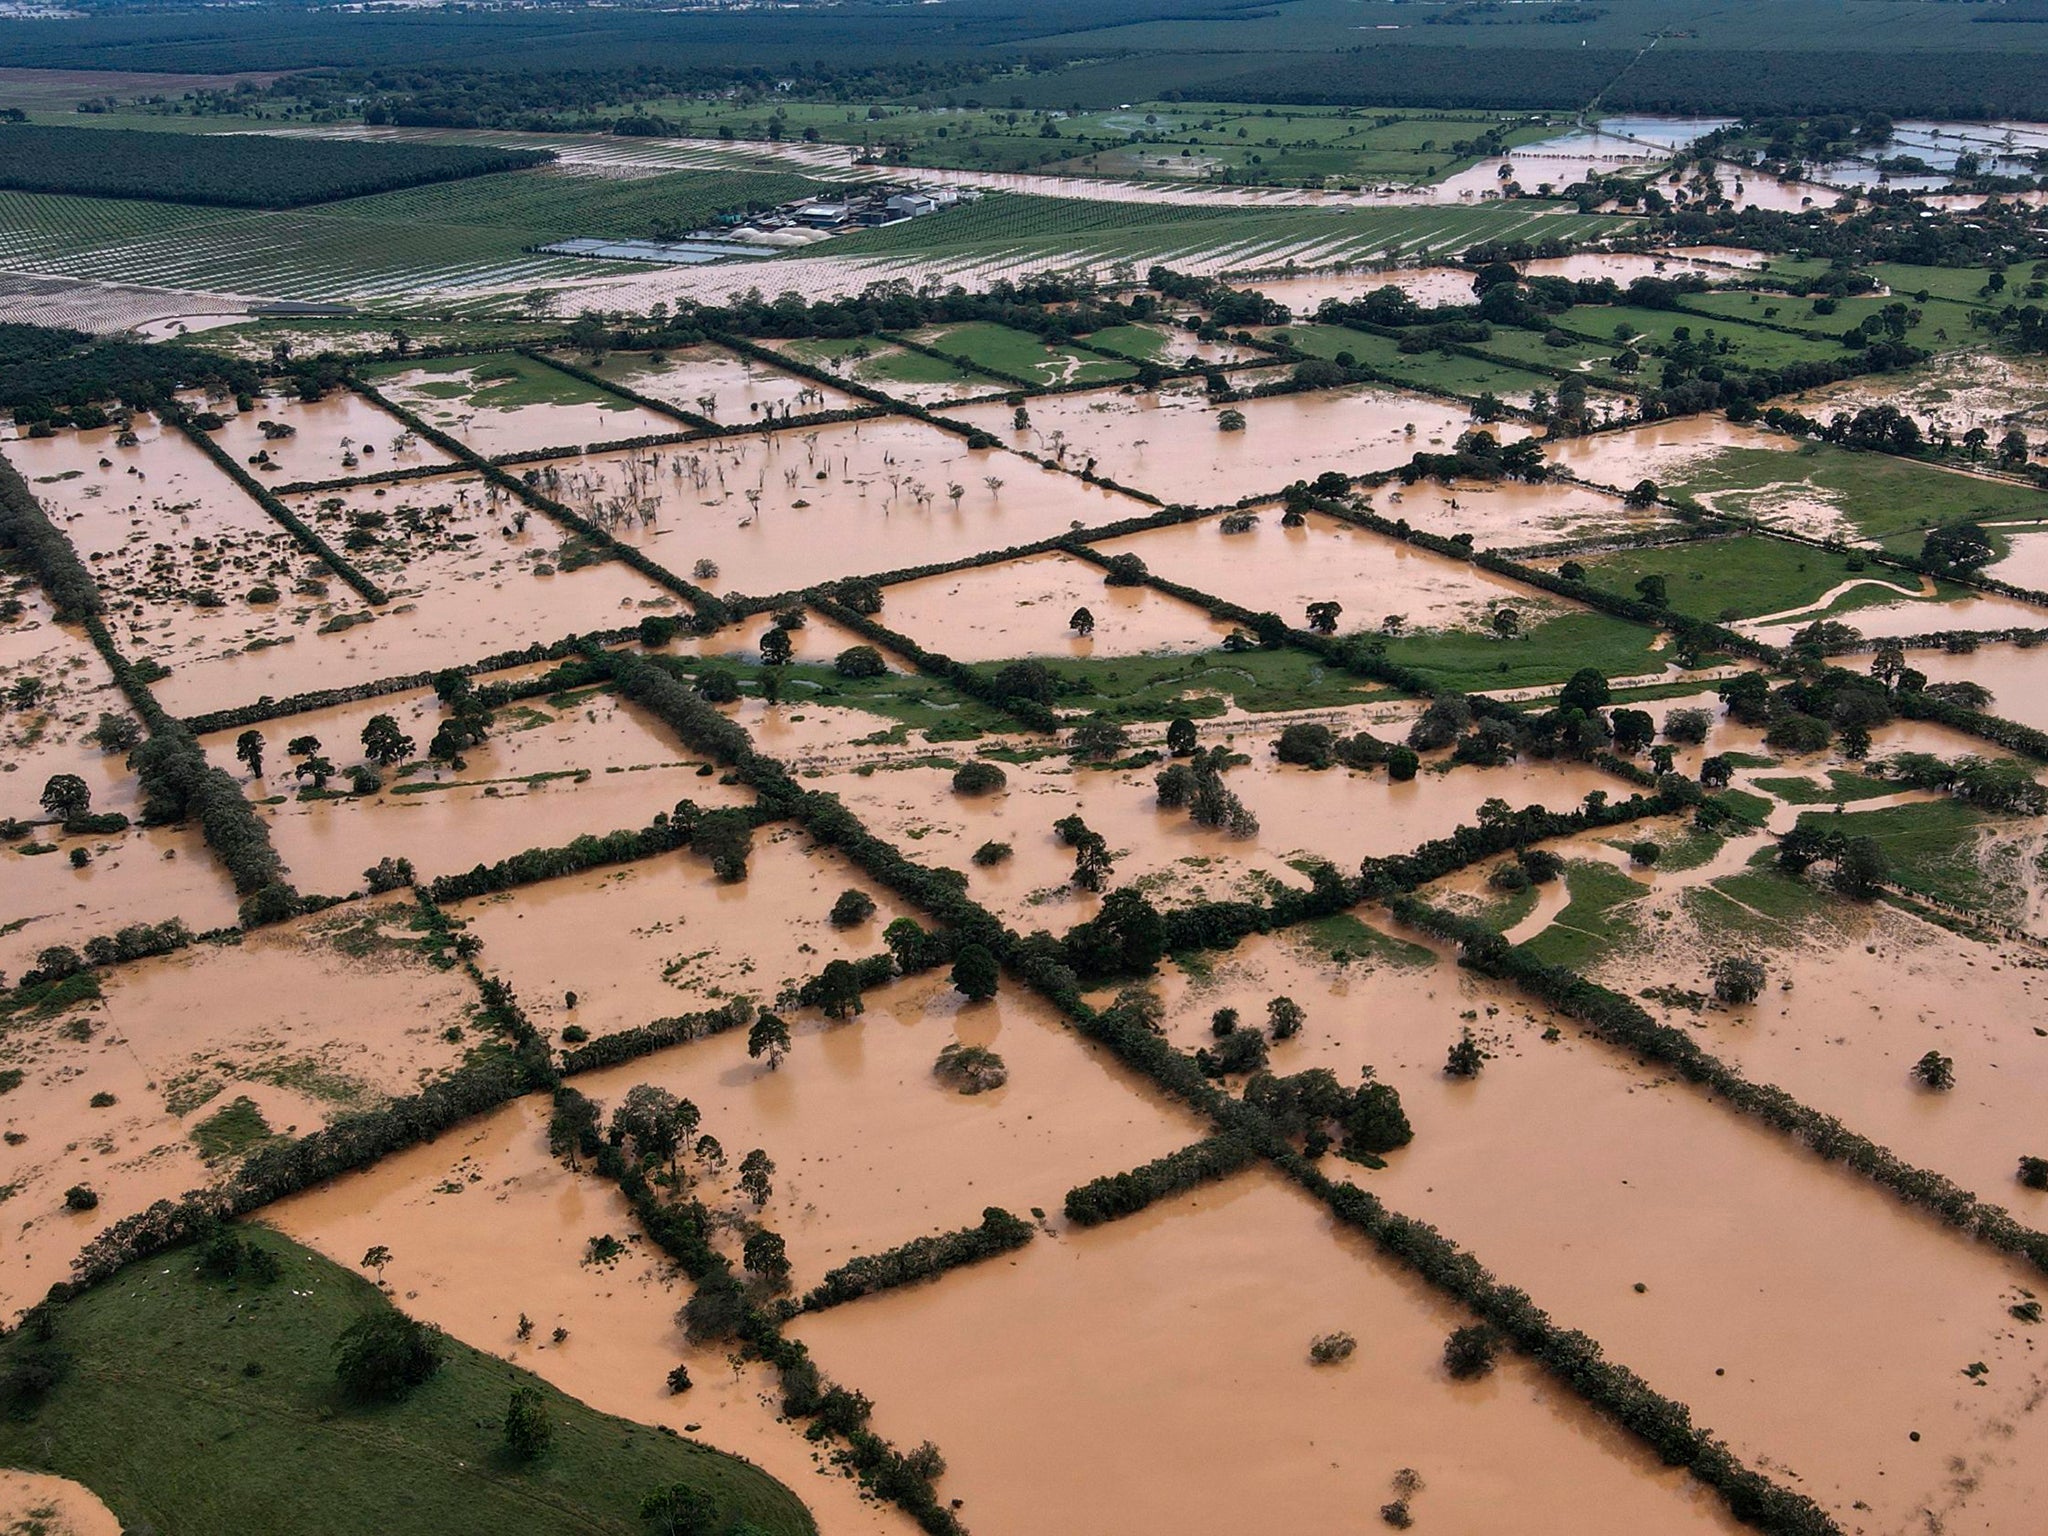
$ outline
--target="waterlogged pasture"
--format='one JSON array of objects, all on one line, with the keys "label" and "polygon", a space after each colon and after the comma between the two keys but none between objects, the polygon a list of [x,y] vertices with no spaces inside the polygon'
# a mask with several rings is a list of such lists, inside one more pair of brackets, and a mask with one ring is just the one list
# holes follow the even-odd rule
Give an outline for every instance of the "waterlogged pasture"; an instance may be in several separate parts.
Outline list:
[{"label": "waterlogged pasture", "polygon": [[[1478,1531],[1511,1507],[1519,1529],[1535,1532],[1734,1531],[1731,1521],[1520,1363],[1510,1362],[1480,1385],[1452,1383],[1441,1368],[1442,1338],[1467,1319],[1269,1174],[1246,1174],[1094,1231],[1070,1230],[923,1290],[877,1296],[794,1324],[825,1370],[859,1382],[875,1396],[877,1428],[898,1439],[936,1423],[949,1464],[947,1490],[961,1495],[978,1531],[1021,1534],[1056,1525],[1149,1533],[1248,1528],[1283,1506],[1292,1518],[1340,1527],[1394,1497],[1394,1474],[1411,1467],[1425,1484],[1413,1501],[1416,1523]],[[1357,1335],[1359,1352],[1337,1366],[1310,1365],[1309,1341],[1337,1329]],[[1019,1470],[1062,1467],[1055,1479]]]},{"label": "waterlogged pasture", "polygon": [[[26,1140],[9,1148],[9,1244],[0,1257],[0,1305],[11,1314],[37,1300],[106,1224],[216,1179],[238,1155],[274,1135],[305,1134],[339,1113],[409,1093],[457,1065],[479,1038],[470,1026],[473,990],[462,973],[437,970],[419,951],[410,898],[400,895],[360,908],[337,909],[221,947],[204,945],[124,966],[105,975],[102,1000],[50,1016],[11,1020],[0,1046],[0,1065],[25,1074],[22,1087],[0,1098],[0,1125]],[[82,1183],[100,1196],[96,1212],[66,1211],[62,1191]]]},{"label": "waterlogged pasture", "polygon": [[585,355],[562,354],[565,360],[644,395],[724,425],[771,421],[857,407],[865,403],[860,398],[708,344],[659,353],[610,352],[595,360]]},{"label": "waterlogged pasture", "polygon": [[511,352],[481,357],[437,359],[419,364],[393,363],[364,368],[362,377],[390,398],[485,457],[682,431],[682,424],[530,358]]},{"label": "waterlogged pasture", "polygon": [[[1017,427],[1012,408],[1001,404],[976,405],[952,413],[1008,443],[1078,470],[1092,464],[1096,474],[1173,504],[1216,505],[1277,493],[1286,485],[1333,469],[1351,474],[1395,468],[1418,451],[1444,451],[1469,423],[1465,409],[1426,397],[1361,387],[1313,394],[1276,396],[1218,407],[1195,385],[1142,393],[1080,392],[1027,402],[1028,425]],[[1241,431],[1223,432],[1218,424],[1225,409],[1241,412],[1246,424]],[[1518,429],[1506,425],[1504,436],[1519,436]]]},{"label": "waterlogged pasture", "polygon": [[706,561],[717,574],[694,577],[718,592],[778,593],[834,578],[933,564],[1053,537],[1075,526],[1097,526],[1150,512],[1134,499],[1045,470],[1003,449],[969,450],[962,439],[913,420],[883,419],[733,437],[558,461],[533,468],[540,489],[587,515],[600,515],[667,568],[689,578]]}]

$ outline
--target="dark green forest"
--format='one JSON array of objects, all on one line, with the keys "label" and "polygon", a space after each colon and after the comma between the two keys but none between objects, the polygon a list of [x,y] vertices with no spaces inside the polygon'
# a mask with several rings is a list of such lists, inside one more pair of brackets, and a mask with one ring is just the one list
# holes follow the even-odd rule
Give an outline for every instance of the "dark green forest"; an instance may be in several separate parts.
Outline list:
[{"label": "dark green forest", "polygon": [[286,208],[536,165],[553,157],[546,152],[409,144],[375,144],[310,138],[210,136],[13,124],[0,125],[0,188],[238,207]]}]

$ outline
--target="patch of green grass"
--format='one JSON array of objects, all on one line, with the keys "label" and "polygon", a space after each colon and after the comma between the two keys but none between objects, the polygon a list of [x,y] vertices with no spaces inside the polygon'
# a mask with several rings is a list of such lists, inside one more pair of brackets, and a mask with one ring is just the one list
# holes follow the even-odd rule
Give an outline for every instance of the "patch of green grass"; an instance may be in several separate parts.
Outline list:
[{"label": "patch of green grass", "polygon": [[[969,698],[942,681],[919,675],[890,674],[870,679],[843,679],[828,665],[796,662],[779,668],[783,702],[786,706],[819,703],[860,710],[926,733],[929,740],[971,740],[983,735],[1016,731],[1017,723],[1011,716]],[[679,655],[666,661],[677,671],[691,676],[708,669],[732,672],[744,693],[759,693],[764,667],[725,656],[708,661]]]},{"label": "patch of green grass", "polygon": [[[1157,721],[1181,714],[1200,719],[1223,713],[1231,702],[1247,712],[1267,712],[1343,704],[1390,696],[1386,689],[1330,667],[1309,653],[1288,648],[1231,653],[1215,651],[1185,657],[1055,658],[1043,660],[1056,679],[1055,708],[1103,713],[1126,721]],[[990,663],[980,669],[992,675],[1005,663]]]},{"label": "patch of green grass", "polygon": [[274,1133],[256,1104],[245,1096],[239,1096],[192,1127],[189,1136],[209,1164],[241,1155],[273,1139]]},{"label": "patch of green grass", "polygon": [[1825,782],[1805,777],[1762,778],[1753,781],[1756,788],[1766,791],[1789,804],[1802,805],[1827,805],[1880,797],[1898,792],[1899,786],[1861,773],[1839,769],[1830,769]]},{"label": "patch of green grass", "polygon": [[0,1025],[51,1018],[70,1009],[100,999],[102,991],[97,973],[90,969],[68,977],[19,987],[0,994]]},{"label": "patch of green grass", "polygon": [[1987,911],[2003,911],[2016,897],[2010,879],[1987,868],[1982,829],[1995,818],[1959,799],[1942,799],[1858,812],[1806,812],[1799,817],[1799,825],[1851,837],[1873,837],[1882,847],[1890,874],[1902,885],[1956,905]]},{"label": "patch of green grass", "polygon": [[1564,872],[1570,899],[1554,920],[1523,947],[1545,962],[1582,972],[1624,942],[1636,936],[1638,929],[1618,910],[1647,893],[1648,888],[1607,864],[1595,861],[1573,861]]},{"label": "patch of green grass", "polygon": [[1386,644],[1387,659],[1427,674],[1437,683],[1467,692],[1561,685],[1582,667],[1595,667],[1608,677],[1641,675],[1662,670],[1666,657],[1651,650],[1655,631],[1609,614],[1575,611],[1531,619],[1518,637],[1507,641],[1475,630],[1430,631],[1391,639]]},{"label": "patch of green grass", "polygon": [[1338,913],[1303,924],[1289,932],[1293,939],[1341,965],[1359,961],[1369,968],[1384,964],[1402,968],[1421,968],[1435,964],[1437,956],[1426,947],[1392,937],[1364,923],[1351,913]]},{"label": "patch of green grass", "polygon": [[1001,374],[1045,384],[1084,382],[1113,383],[1134,377],[1135,367],[1087,355],[1069,348],[1048,345],[1032,334],[991,322],[972,322],[921,334],[914,338],[924,345]]},{"label": "patch of green grass", "polygon": [[1085,338],[1090,345],[1101,350],[1114,352],[1137,361],[1161,361],[1172,338],[1166,330],[1157,326],[1140,324],[1105,327]]},{"label": "patch of green grass", "polygon": [[1756,825],[1760,826],[1767,822],[1773,808],[1771,802],[1763,797],[1743,790],[1731,789],[1719,792],[1714,798],[1729,811]]},{"label": "patch of green grass", "polygon": [[[2041,515],[2041,492],[2027,486],[2005,484],[1885,454],[1858,451],[1821,443],[1804,443],[1795,449],[1729,448],[1691,462],[1665,492],[1729,514],[1770,520],[1774,488],[1792,487],[1801,497],[1817,496],[1831,503],[1866,539],[1881,541],[1936,525],[1968,519],[2032,519]],[[1899,573],[1871,572],[1893,580]]]},{"label": "patch of green grass", "polygon": [[1506,363],[1492,363],[1465,355],[1434,350],[1418,353],[1401,353],[1395,339],[1334,325],[1302,324],[1267,333],[1275,340],[1287,342],[1314,356],[1331,359],[1348,352],[1361,367],[1367,367],[1400,382],[1472,396],[1490,392],[1503,399],[1522,404],[1533,390],[1555,391],[1555,380]]},{"label": "patch of green grass", "polygon": [[[1652,575],[1664,577],[1667,602],[1673,611],[1696,619],[1724,622],[1782,612],[1812,604],[1842,582],[1866,579],[1876,584],[1851,588],[1827,608],[1828,615],[1840,615],[1863,606],[1905,601],[1918,594],[1918,582],[1912,575],[1880,567],[1852,568],[1852,557],[1761,535],[1733,535],[1653,548],[1621,551],[1584,562],[1588,583],[1631,599],[1638,596],[1637,583]],[[1935,601],[1964,596],[1961,591],[1938,583]],[[1773,455],[1788,472],[1783,455]]]},{"label": "patch of green grass", "polygon": [[[56,1339],[74,1363],[32,1418],[0,1418],[0,1464],[54,1473],[81,1482],[107,1502],[127,1529],[186,1533],[318,1531],[324,1536],[380,1536],[399,1531],[451,1536],[641,1536],[638,1502],[651,1489],[685,1482],[773,1536],[813,1536],[815,1525],[796,1496],[755,1467],[691,1440],[599,1413],[510,1364],[448,1339],[440,1372],[397,1405],[360,1406],[341,1397],[334,1381],[333,1342],[351,1323],[390,1304],[366,1281],[270,1231],[244,1228],[245,1239],[276,1256],[284,1274],[271,1284],[203,1279],[189,1247],[130,1267],[60,1309]],[[514,1465],[501,1452],[501,1427],[512,1391],[537,1391],[554,1430],[552,1445],[531,1465]]]},{"label": "patch of green grass", "polygon": [[631,403],[581,379],[515,353],[445,358],[372,365],[362,371],[372,384],[420,369],[436,377],[409,387],[412,392],[437,399],[464,400],[476,408],[509,411],[531,406],[567,406],[590,405],[612,410],[632,410]]}]

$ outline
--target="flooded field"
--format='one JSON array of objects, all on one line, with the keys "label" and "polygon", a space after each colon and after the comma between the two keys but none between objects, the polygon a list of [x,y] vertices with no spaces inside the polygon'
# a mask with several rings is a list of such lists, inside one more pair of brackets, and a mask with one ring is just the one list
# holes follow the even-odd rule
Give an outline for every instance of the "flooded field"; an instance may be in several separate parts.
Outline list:
[{"label": "flooded field", "polygon": [[351,391],[336,389],[313,403],[282,396],[256,398],[250,411],[237,413],[217,403],[202,406],[226,416],[226,424],[211,435],[220,446],[263,478],[281,483],[329,480],[451,462],[443,451],[421,440],[392,415]]},{"label": "flooded field", "polygon": [[[1715,417],[1689,417],[1642,425],[1585,437],[1546,442],[1547,455],[1553,464],[1586,481],[1628,489],[1646,478],[1666,487],[1681,480],[1687,470],[1728,448],[1795,449],[1796,440]],[[1788,464],[1788,478],[1797,472]]]},{"label": "flooded field", "polygon": [[680,574],[691,574],[707,561],[715,573],[693,578],[720,592],[777,593],[832,578],[932,564],[1147,513],[1144,503],[1046,470],[1002,449],[968,450],[964,440],[916,421],[887,418],[554,462],[535,468],[540,488],[582,512],[620,507],[616,531]]},{"label": "flooded field", "polygon": [[[1251,940],[1198,981],[1168,987],[1169,1031],[1190,1040],[1213,1007],[1285,992],[1309,1014],[1302,1035],[1274,1053],[1276,1072],[1326,1061],[1348,1081],[1363,1061],[1399,1090],[1416,1140],[1391,1156],[1389,1169],[1355,1176],[1398,1210],[1432,1222],[1520,1284],[1563,1325],[1583,1328],[1749,1456],[1766,1456],[1849,1525],[1899,1531],[1931,1509],[1950,1531],[2003,1532],[2041,1492],[2043,1368],[2005,1308],[2030,1281],[2020,1266],[1964,1244],[1857,1178],[1791,1152],[1776,1135],[1574,1033],[1547,1040],[1548,1017],[1443,963],[1345,967],[1277,940]],[[1446,1077],[1443,1054],[1468,1026],[1495,1056],[1475,1082]],[[1522,1133],[1534,1116],[1549,1127],[1537,1143]],[[1980,1389],[1960,1369],[1983,1360]]]},{"label": "flooded field", "polygon": [[[0,1309],[11,1315],[65,1276],[77,1252],[107,1224],[212,1181],[236,1156],[274,1136],[309,1133],[337,1113],[408,1093],[456,1065],[477,1040],[470,1026],[471,987],[462,973],[436,970],[417,952],[410,897],[400,896],[307,918],[224,947],[201,946],[108,971],[102,1000],[43,1019],[14,1021],[0,1045],[0,1065],[24,1073],[24,1087],[0,1098],[0,1122],[10,1135],[7,1216],[13,1236],[0,1257]],[[85,1186],[99,1197],[94,1211],[69,1211],[62,1196],[68,1186]]]},{"label": "flooded field", "polygon": [[[1150,588],[1106,587],[1101,568],[1070,556],[1052,553],[898,585],[888,591],[885,622],[930,649],[970,663],[1030,656],[1112,657],[1199,652],[1215,648],[1232,628],[1201,610]],[[1084,635],[1070,623],[1084,608],[1092,622]]]},{"label": "flooded field", "polygon": [[[1736,1530],[1686,1482],[1630,1448],[1518,1362],[1473,1387],[1451,1382],[1441,1370],[1442,1338],[1465,1319],[1270,1175],[1247,1175],[1108,1226],[1037,1241],[1008,1261],[949,1276],[932,1290],[865,1299],[795,1326],[828,1371],[862,1382],[876,1397],[878,1427],[899,1439],[932,1424],[949,1461],[948,1485],[978,1533],[1026,1533],[1056,1526],[1147,1533],[1250,1528],[1277,1507],[1319,1528],[1362,1525],[1362,1510],[1392,1499],[1401,1468],[1420,1474],[1416,1522],[1449,1530],[1480,1531],[1512,1506],[1517,1529],[1536,1533]],[[1314,1336],[1343,1328],[1365,1342],[1348,1362],[1316,1368],[1306,1354]]]},{"label": "flooded field", "polygon": [[[1276,510],[1267,508],[1250,531],[1225,534],[1216,518],[1126,536],[1097,545],[1104,554],[1137,553],[1154,573],[1250,608],[1278,613],[1290,623],[1300,623],[1308,603],[1335,600],[1343,604],[1343,629],[1379,627],[1384,614],[1399,614],[1409,630],[1480,629],[1488,609],[1508,601],[1525,613],[1569,607],[1558,599],[1531,599],[1527,588],[1474,567],[1311,512],[1300,527],[1284,527]],[[1405,516],[1405,510],[1382,493],[1382,516]]]},{"label": "flooded field", "polygon": [[387,397],[485,457],[680,432],[683,425],[518,354],[504,353],[484,358],[441,358],[415,366],[391,364],[364,369],[363,377]]},{"label": "flooded field", "polygon": [[[615,1185],[590,1173],[572,1173],[548,1152],[546,1102],[532,1096],[479,1119],[434,1143],[395,1155],[369,1170],[271,1206],[265,1215],[277,1227],[343,1265],[353,1265],[372,1244],[391,1249],[388,1280],[407,1311],[479,1349],[506,1358],[602,1411],[669,1428],[748,1458],[798,1492],[824,1529],[864,1536],[914,1536],[915,1523],[889,1506],[874,1503],[780,1416],[774,1375],[758,1366],[733,1368],[725,1345],[689,1345],[675,1319],[690,1286],[638,1231]],[[617,1237],[626,1248],[610,1265],[584,1263],[592,1237]],[[695,1385],[683,1396],[669,1393],[664,1379],[676,1363],[686,1364]],[[518,1337],[521,1316],[536,1321],[533,1338]]]},{"label": "flooded field", "polygon": [[1640,533],[1671,524],[1668,513],[1657,507],[1635,509],[1611,494],[1563,482],[1527,483],[1469,481],[1450,486],[1421,480],[1412,486],[1384,488],[1370,493],[1366,503],[1385,517],[1404,519],[1416,528],[1445,537],[1470,533],[1477,549],[1504,548]]},{"label": "flooded field", "polygon": [[592,367],[589,358],[565,354],[565,360],[585,367],[638,393],[726,425],[771,421],[857,407],[864,401],[797,375],[782,372],[708,343],[661,353],[608,352]]},{"label": "flooded field", "polygon": [[[1027,426],[1017,427],[1011,407],[979,404],[953,413],[1008,442],[1078,470],[1092,465],[1096,473],[1171,503],[1220,506],[1249,496],[1275,495],[1286,485],[1333,469],[1352,474],[1393,468],[1419,451],[1443,451],[1469,424],[1464,410],[1430,398],[1360,387],[1323,393],[1250,399],[1225,408],[1212,405],[1200,390],[1180,387],[1145,393],[1081,392],[1030,402]],[[1246,425],[1239,431],[1221,431],[1219,421],[1226,408],[1240,412]],[[1510,438],[1521,433],[1509,426],[1495,429]]]},{"label": "flooded field", "polygon": [[[263,727],[265,775],[252,779],[237,754],[241,731],[222,731],[202,743],[217,766],[249,782],[248,793],[264,807],[274,843],[301,889],[338,894],[361,888],[366,868],[389,856],[410,859],[422,881],[488,864],[529,848],[561,846],[580,836],[643,827],[687,797],[706,809],[751,804],[751,795],[700,770],[707,765],[682,753],[659,723],[611,695],[593,691],[529,700],[500,711],[488,742],[465,751],[461,769],[428,759],[426,749],[448,712],[429,689],[291,716]],[[342,776],[359,764],[373,767],[384,787],[368,795],[349,794],[345,776],[323,792],[295,771],[306,758],[287,756],[287,743],[310,736]],[[363,729],[376,716],[389,716],[412,741],[418,755],[396,770],[366,764]]]}]

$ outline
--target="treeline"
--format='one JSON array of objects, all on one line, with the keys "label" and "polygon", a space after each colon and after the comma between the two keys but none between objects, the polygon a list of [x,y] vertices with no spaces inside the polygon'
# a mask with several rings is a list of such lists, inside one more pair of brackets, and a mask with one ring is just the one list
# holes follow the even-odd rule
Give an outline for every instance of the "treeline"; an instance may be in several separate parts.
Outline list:
[{"label": "treeline", "polygon": [[1068,1190],[1064,1204],[1065,1215],[1078,1226],[1093,1226],[1131,1215],[1160,1200],[1236,1173],[1257,1160],[1257,1150],[1236,1138],[1214,1135],[1136,1168],[1097,1178]]},{"label": "treeline", "polygon": [[950,1270],[1018,1249],[1030,1241],[1035,1231],[1030,1223],[998,1207],[985,1208],[980,1225],[937,1235],[918,1238],[882,1253],[859,1256],[831,1270],[797,1303],[797,1310],[816,1312],[881,1291],[923,1281]]},{"label": "treeline", "polygon": [[74,621],[104,612],[103,597],[90,571],[78,557],[69,539],[51,523],[38,498],[8,458],[0,453],[0,548],[17,554],[48,595],[58,619]]},{"label": "treeline", "polygon": [[78,332],[23,325],[0,326],[0,409],[11,411],[18,423],[46,430],[57,425],[102,426],[108,421],[95,402],[116,401],[136,409],[154,409],[184,388],[220,389],[251,398],[261,389],[262,371],[251,363],[178,342],[142,343],[90,337]]},{"label": "treeline", "polygon": [[649,1024],[607,1033],[563,1054],[561,1070],[566,1076],[612,1067],[673,1046],[706,1038],[750,1024],[754,1011],[734,1000],[716,1009],[656,1019]]},{"label": "treeline", "polygon": [[468,871],[439,876],[427,888],[436,902],[457,901],[604,866],[635,861],[685,847],[690,839],[686,824],[664,813],[642,830],[623,829],[600,835],[581,835],[565,845],[525,850],[487,866],[480,863]]},{"label": "treeline", "polygon": [[1356,47],[1347,54],[1301,53],[1294,61],[1199,84],[1189,94],[1204,101],[1344,106],[1423,106],[1504,109],[1577,108],[1596,98],[1605,109],[1706,115],[1880,111],[1897,116],[1982,120],[2005,116],[2038,119],[2048,114],[2048,78],[2039,52],[1972,50],[1870,52],[1826,49],[1740,50],[1698,45],[1657,48],[1646,52],[1602,48],[1529,50],[1480,44],[1471,47],[1417,46]]},{"label": "treeline", "polygon": [[165,133],[0,123],[0,187],[21,191],[223,206],[283,209],[537,165],[555,158],[545,151],[271,135]]}]

